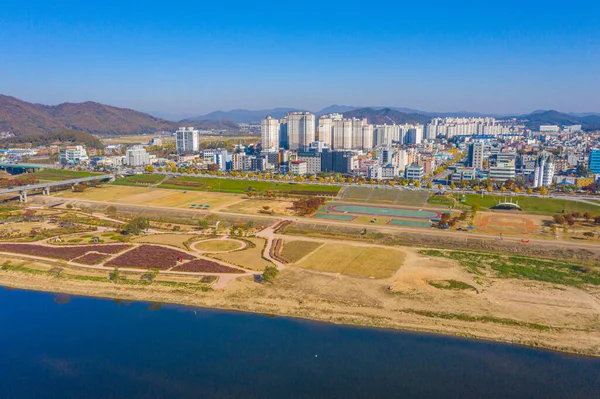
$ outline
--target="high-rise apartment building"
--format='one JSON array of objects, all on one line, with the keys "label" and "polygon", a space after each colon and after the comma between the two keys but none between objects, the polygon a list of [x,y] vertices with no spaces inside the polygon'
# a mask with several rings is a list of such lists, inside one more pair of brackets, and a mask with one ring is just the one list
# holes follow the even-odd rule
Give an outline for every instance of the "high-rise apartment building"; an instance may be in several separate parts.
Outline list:
[{"label": "high-rise apartment building", "polygon": [[263,150],[279,150],[280,134],[280,121],[271,117],[272,116],[267,116],[261,123],[261,136],[262,146]]},{"label": "high-rise apartment building", "polygon": [[176,132],[176,149],[178,153],[182,153],[197,152],[199,149],[199,132],[192,127],[180,127]]},{"label": "high-rise apartment building", "polygon": [[328,146],[332,145],[333,121],[332,115],[324,115],[319,118],[317,132],[319,141],[324,143]]},{"label": "high-rise apartment building", "polygon": [[311,142],[315,141],[315,115],[308,112],[292,112],[287,115],[287,133],[289,149],[294,150],[307,150]]},{"label": "high-rise apartment building", "polygon": [[127,165],[135,167],[138,166],[144,166],[149,164],[149,156],[146,150],[143,146],[134,146],[126,150],[126,159]]},{"label": "high-rise apartment building", "polygon": [[542,152],[537,159],[535,164],[533,185],[535,188],[539,187],[543,187],[551,185],[554,175],[554,162],[553,155],[545,152]]}]

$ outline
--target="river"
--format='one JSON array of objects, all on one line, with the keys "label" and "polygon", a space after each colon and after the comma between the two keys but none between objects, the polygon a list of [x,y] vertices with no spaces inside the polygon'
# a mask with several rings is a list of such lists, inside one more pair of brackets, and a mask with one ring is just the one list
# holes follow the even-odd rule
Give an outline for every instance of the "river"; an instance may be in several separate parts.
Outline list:
[{"label": "river", "polygon": [[516,346],[428,334],[350,327],[279,317],[155,304],[131,303],[112,300],[69,296],[0,288],[0,398],[263,398],[545,398],[600,398],[600,359],[576,356]]}]

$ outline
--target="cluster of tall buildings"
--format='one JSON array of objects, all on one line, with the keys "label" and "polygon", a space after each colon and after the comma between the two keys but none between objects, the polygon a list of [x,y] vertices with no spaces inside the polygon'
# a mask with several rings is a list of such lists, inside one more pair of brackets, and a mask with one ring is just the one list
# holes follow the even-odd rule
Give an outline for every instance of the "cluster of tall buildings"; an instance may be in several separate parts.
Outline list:
[{"label": "cluster of tall buildings", "polygon": [[488,135],[501,135],[513,133],[520,128],[515,127],[515,121],[499,121],[494,118],[488,117],[483,118],[465,117],[461,118],[451,117],[445,118],[433,118],[426,126],[426,139],[434,139],[439,136],[450,138],[457,136]]},{"label": "cluster of tall buildings", "polygon": [[337,151],[352,150],[370,150],[378,146],[400,144],[415,145],[421,143],[424,138],[424,125],[401,125],[377,125],[369,124],[366,118],[345,118],[340,114],[330,114],[321,116],[317,121],[315,115],[308,112],[290,112],[283,119],[278,119],[268,116],[261,122],[261,138],[263,150],[273,151],[283,148],[299,151],[305,151],[309,149],[311,143],[317,140],[333,150]]}]

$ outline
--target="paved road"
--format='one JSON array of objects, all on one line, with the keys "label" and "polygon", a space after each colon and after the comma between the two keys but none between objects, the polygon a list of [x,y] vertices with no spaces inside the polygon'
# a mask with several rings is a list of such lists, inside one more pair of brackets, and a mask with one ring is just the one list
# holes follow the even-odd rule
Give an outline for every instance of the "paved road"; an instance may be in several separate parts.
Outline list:
[{"label": "paved road", "polygon": [[4,189],[0,189],[0,194],[5,194],[26,191],[38,190],[47,188],[51,187],[60,186],[71,185],[90,181],[99,180],[106,180],[115,176],[110,175],[100,175],[81,178],[60,181],[43,183],[35,184]]}]

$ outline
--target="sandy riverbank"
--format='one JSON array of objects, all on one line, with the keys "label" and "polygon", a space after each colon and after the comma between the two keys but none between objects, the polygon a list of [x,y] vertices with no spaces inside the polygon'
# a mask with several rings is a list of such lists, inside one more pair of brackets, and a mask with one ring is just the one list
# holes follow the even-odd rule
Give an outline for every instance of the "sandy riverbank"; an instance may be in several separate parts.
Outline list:
[{"label": "sandy riverbank", "polygon": [[[178,304],[303,318],[334,323],[429,332],[504,342],[588,355],[600,356],[600,303],[598,294],[571,287],[551,287],[537,282],[508,280],[494,281],[481,293],[437,290],[425,283],[429,274],[446,278],[470,278],[463,270],[449,261],[422,257],[408,249],[406,264],[392,277],[384,281],[338,275],[326,275],[292,267],[282,271],[274,284],[257,284],[249,277],[230,282],[226,288],[207,292],[182,288],[153,285],[141,286],[57,278],[44,274],[33,274],[10,271],[0,271],[0,285],[15,288],[137,301]],[[392,284],[396,293],[390,293],[387,289]]]}]

